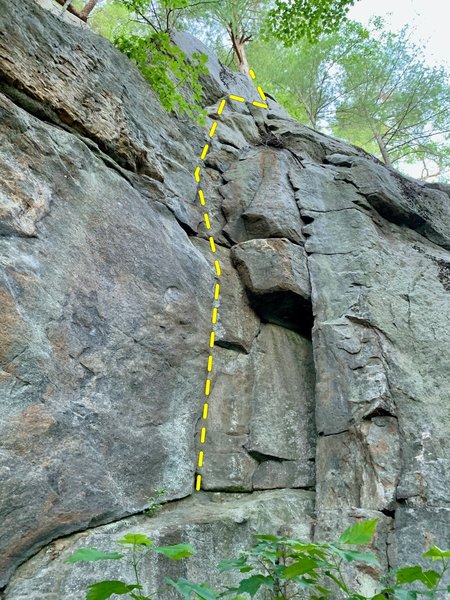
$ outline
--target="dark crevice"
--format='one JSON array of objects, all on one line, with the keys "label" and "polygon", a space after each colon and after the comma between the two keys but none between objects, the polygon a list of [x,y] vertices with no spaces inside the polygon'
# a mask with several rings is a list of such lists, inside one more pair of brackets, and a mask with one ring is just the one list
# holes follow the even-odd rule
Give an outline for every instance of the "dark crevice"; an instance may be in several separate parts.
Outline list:
[{"label": "dark crevice", "polygon": [[314,222],[314,217],[308,214],[301,214],[301,218],[302,218],[304,224],[306,225],[310,224]]},{"label": "dark crevice", "polygon": [[285,149],[302,168],[306,167],[305,166],[302,157],[298,155],[292,150],[286,147],[285,140],[284,142],[283,137],[274,133],[274,128],[264,122],[264,127],[258,124],[258,128],[261,139],[260,145],[272,147],[278,149]]},{"label": "dark crevice", "polygon": [[230,246],[231,247],[232,247],[237,244],[236,243],[230,236],[227,232],[225,228],[223,228],[221,232],[225,239],[229,242]]},{"label": "dark crevice", "polygon": [[309,256],[315,255],[322,256],[334,256],[347,255],[351,255],[351,254],[355,255],[356,250],[345,252],[327,252],[309,251],[305,249],[306,254]]},{"label": "dark crevice", "polygon": [[270,461],[279,462],[284,462],[290,459],[281,458],[276,456],[270,455],[253,450],[247,450],[248,454],[253,458],[259,463]]},{"label": "dark crevice", "polygon": [[168,208],[173,215],[178,224],[185,232],[189,237],[197,237],[198,233],[198,232],[194,230],[191,226],[184,222],[179,219],[174,212],[170,207],[163,203],[162,204]]},{"label": "dark crevice", "polygon": [[[340,208],[324,210],[312,209],[308,208],[308,213],[312,213],[325,214],[344,211],[353,210],[360,210],[353,206],[349,206],[349,207]],[[310,223],[314,221],[314,217],[308,214],[308,216],[304,215],[302,217],[303,221],[304,219],[309,217],[311,219]]]},{"label": "dark crevice", "polygon": [[375,417],[386,417],[397,418],[397,416],[392,412],[381,406],[379,406],[367,414],[363,417],[363,420],[370,420]]},{"label": "dark crevice", "polygon": [[385,196],[381,193],[376,194],[367,194],[365,196],[370,205],[384,218],[388,221],[397,225],[407,227],[420,232],[421,231],[421,227],[427,224],[426,219],[418,214],[408,210],[399,206],[396,207],[391,198]]},{"label": "dark crevice", "polygon": [[68,130],[67,126],[64,124],[53,109],[43,104],[39,101],[33,98],[23,91],[14,86],[14,82],[4,80],[0,80],[0,92],[9,98],[14,104],[41,121],[58,127],[65,130]]},{"label": "dark crevice", "polygon": [[312,339],[313,315],[311,302],[303,298],[290,290],[278,291],[261,294],[257,294],[247,291],[251,305],[260,318],[263,323],[270,323],[281,326],[294,331],[309,339]]},{"label": "dark crevice", "polygon": [[381,509],[381,511],[380,512],[386,516],[392,519],[395,519],[395,509]]},{"label": "dark crevice", "polygon": [[328,437],[338,435],[340,435],[344,433],[347,433],[351,430],[347,429],[345,429],[340,431],[331,433],[318,432],[318,436],[321,437]]},{"label": "dark crevice", "polygon": [[247,354],[249,353],[248,349],[246,348],[241,344],[237,342],[226,340],[221,340],[216,338],[214,344],[215,342],[215,346],[217,346],[240,353]]},{"label": "dark crevice", "polygon": [[303,160],[304,160],[303,157],[302,157],[297,154],[292,150],[288,148],[287,149],[288,151],[296,162],[302,167],[300,168],[306,168],[304,163]]},{"label": "dark crevice", "polygon": [[284,149],[285,145],[282,138],[268,130],[267,127],[263,131],[262,127],[258,127],[260,135],[261,141],[257,146],[272,147],[278,149]]},{"label": "dark crevice", "polygon": [[308,491],[312,492],[316,492],[316,487],[311,485],[312,486],[294,486],[291,488],[289,489],[295,489]]}]

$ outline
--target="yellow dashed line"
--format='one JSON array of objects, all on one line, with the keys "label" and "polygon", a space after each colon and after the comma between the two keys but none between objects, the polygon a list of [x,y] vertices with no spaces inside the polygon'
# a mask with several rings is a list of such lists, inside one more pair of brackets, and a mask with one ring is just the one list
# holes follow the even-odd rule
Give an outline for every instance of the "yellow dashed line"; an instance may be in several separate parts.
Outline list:
[{"label": "yellow dashed line", "polygon": [[237,95],[230,94],[229,97],[232,100],[240,102],[245,102],[245,98],[240,96],[235,96]]},{"label": "yellow dashed line", "polygon": [[[205,144],[205,145],[200,157],[203,161],[206,156],[209,148],[209,144]],[[264,101],[264,98],[263,99]]]},{"label": "yellow dashed line", "polygon": [[211,127],[209,132],[209,136],[212,138],[214,135],[215,131],[217,127],[217,121],[214,121]]},{"label": "yellow dashed line", "polygon": [[[207,368],[208,375],[205,382],[205,396],[208,397],[211,391],[211,380],[210,376],[213,370],[213,356],[212,352],[208,355]],[[209,404],[204,401],[202,416],[204,423],[201,428],[200,435],[200,443],[204,445],[206,438],[206,421],[208,416]],[[252,101],[251,104],[258,107],[268,109],[267,99],[261,86],[257,86],[257,90],[260,97],[261,101]],[[201,491],[202,475],[197,473],[195,481],[195,491]],[[210,144],[206,142],[200,155],[200,159],[204,160],[210,149]],[[198,456],[197,468],[202,468],[204,464],[204,451],[200,450]],[[218,125],[218,121],[213,121],[209,131],[209,137],[213,138]],[[201,168],[199,164],[195,169],[194,176],[196,182],[200,184],[201,174]],[[215,306],[212,311],[211,321],[212,325],[216,325],[218,313],[218,308]],[[243,103],[247,101],[241,96],[230,94],[228,97],[230,100]],[[217,111],[218,116],[222,114],[227,102],[224,97],[220,102]],[[214,300],[219,300],[220,294],[220,284],[216,282],[214,286]],[[217,278],[221,276],[221,270],[219,260],[213,260]],[[209,215],[206,211],[203,216],[207,231],[211,228],[211,224]],[[213,350],[215,343],[215,333],[213,328],[210,333],[209,346]],[[205,206],[206,203],[203,190],[198,189],[198,195],[201,205]],[[214,239],[211,235],[209,241],[212,253],[216,253],[216,247]],[[254,72],[251,68],[248,73],[252,79],[257,79]]]},{"label": "yellow dashed line", "polygon": [[268,105],[266,103],[262,103],[257,101],[253,101],[252,104],[255,106],[263,108],[268,108]]}]

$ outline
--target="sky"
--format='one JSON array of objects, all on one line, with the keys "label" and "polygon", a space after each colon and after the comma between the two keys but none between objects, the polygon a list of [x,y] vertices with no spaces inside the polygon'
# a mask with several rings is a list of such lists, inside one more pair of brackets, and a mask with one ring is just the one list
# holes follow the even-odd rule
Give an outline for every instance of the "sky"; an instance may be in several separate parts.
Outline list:
[{"label": "sky", "polygon": [[[424,57],[430,66],[442,65],[450,70],[450,33],[449,29],[450,15],[450,0],[358,0],[349,12],[348,17],[353,20],[359,21],[367,25],[371,16],[384,16],[387,20],[387,28],[398,32],[405,24],[413,27],[412,41],[422,46],[424,50]],[[414,177],[420,177],[423,165],[415,164],[410,165],[404,164],[401,170]]]},{"label": "sky", "polygon": [[425,45],[424,52],[427,62],[432,65],[442,64],[450,68],[450,33],[449,29],[450,15],[450,0],[358,0],[349,12],[349,18],[366,24],[372,15],[385,16],[391,13],[388,17],[389,29],[396,31],[406,24],[411,25],[414,29],[414,34],[412,39],[416,42],[421,42]]}]

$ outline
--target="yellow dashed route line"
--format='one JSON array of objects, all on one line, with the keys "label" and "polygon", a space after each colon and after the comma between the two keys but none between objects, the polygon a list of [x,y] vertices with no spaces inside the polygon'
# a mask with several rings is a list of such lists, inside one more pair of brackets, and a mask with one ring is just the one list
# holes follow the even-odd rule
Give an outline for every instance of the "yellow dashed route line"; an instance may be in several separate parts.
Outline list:
[{"label": "yellow dashed route line", "polygon": [[[215,340],[215,335],[214,326],[217,322],[218,308],[215,306],[212,311],[211,322],[212,325],[209,342],[210,351],[207,361],[207,373],[204,390],[204,394],[205,398],[203,406],[202,417],[203,422],[200,432],[200,443],[205,445],[206,437],[206,427],[209,407],[208,400],[211,390],[211,376],[213,368],[213,351]],[[251,104],[257,107],[268,109],[267,99],[260,85],[256,87],[259,94],[261,101],[252,101]],[[221,273],[221,269],[219,260],[214,257],[213,261],[216,279],[220,281]],[[220,296],[220,282],[216,281],[214,285],[214,291],[213,295],[214,301],[218,301]],[[229,93],[228,100],[237,102],[246,103],[246,98]],[[198,164],[194,171],[194,179],[199,185],[201,181],[201,166]],[[206,142],[200,155],[200,160],[204,161],[210,149],[210,144]],[[203,215],[205,226],[207,230],[211,229],[211,224],[210,217],[206,209]],[[201,206],[206,207],[206,201],[203,190],[199,187],[198,192],[198,196]],[[200,450],[198,456],[197,465],[198,469],[204,466],[204,450]],[[212,139],[218,126],[218,122],[214,120],[211,125],[208,135]],[[195,487],[196,491],[201,490],[202,474],[196,474]],[[217,111],[217,115],[221,115],[226,105],[225,97],[220,103]],[[214,256],[216,250],[214,238],[210,235],[209,239],[211,250]],[[250,68],[249,73],[252,79],[256,79],[254,71]]]}]

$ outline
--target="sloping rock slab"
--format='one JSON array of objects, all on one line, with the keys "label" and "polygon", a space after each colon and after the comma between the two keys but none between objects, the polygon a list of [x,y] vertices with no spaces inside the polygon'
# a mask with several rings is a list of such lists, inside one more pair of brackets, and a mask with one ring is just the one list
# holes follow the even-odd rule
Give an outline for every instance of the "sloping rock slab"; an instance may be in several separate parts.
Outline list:
[{"label": "sloping rock slab", "polygon": [[[94,547],[107,551],[115,549],[115,542],[127,533],[141,532],[158,544],[192,543],[197,553],[185,561],[170,561],[164,557],[149,553],[143,564],[144,580],[148,591],[157,589],[168,575],[173,578],[184,577],[196,582],[208,582],[217,587],[236,583],[227,575],[218,575],[217,565],[220,560],[239,556],[243,548],[249,547],[257,533],[280,533],[309,540],[312,532],[312,518],[314,494],[306,490],[280,490],[247,494],[198,493],[187,499],[166,505],[160,514],[152,518],[140,516],[65,538],[52,544],[18,570],[5,593],[5,600],[60,600],[65,597],[74,600],[85,600],[87,585],[103,579],[132,579],[131,566],[123,561],[108,561],[86,564],[68,564],[64,562],[76,549],[83,547]],[[159,597],[165,600],[178,600],[179,596],[173,589],[166,588]]]}]

